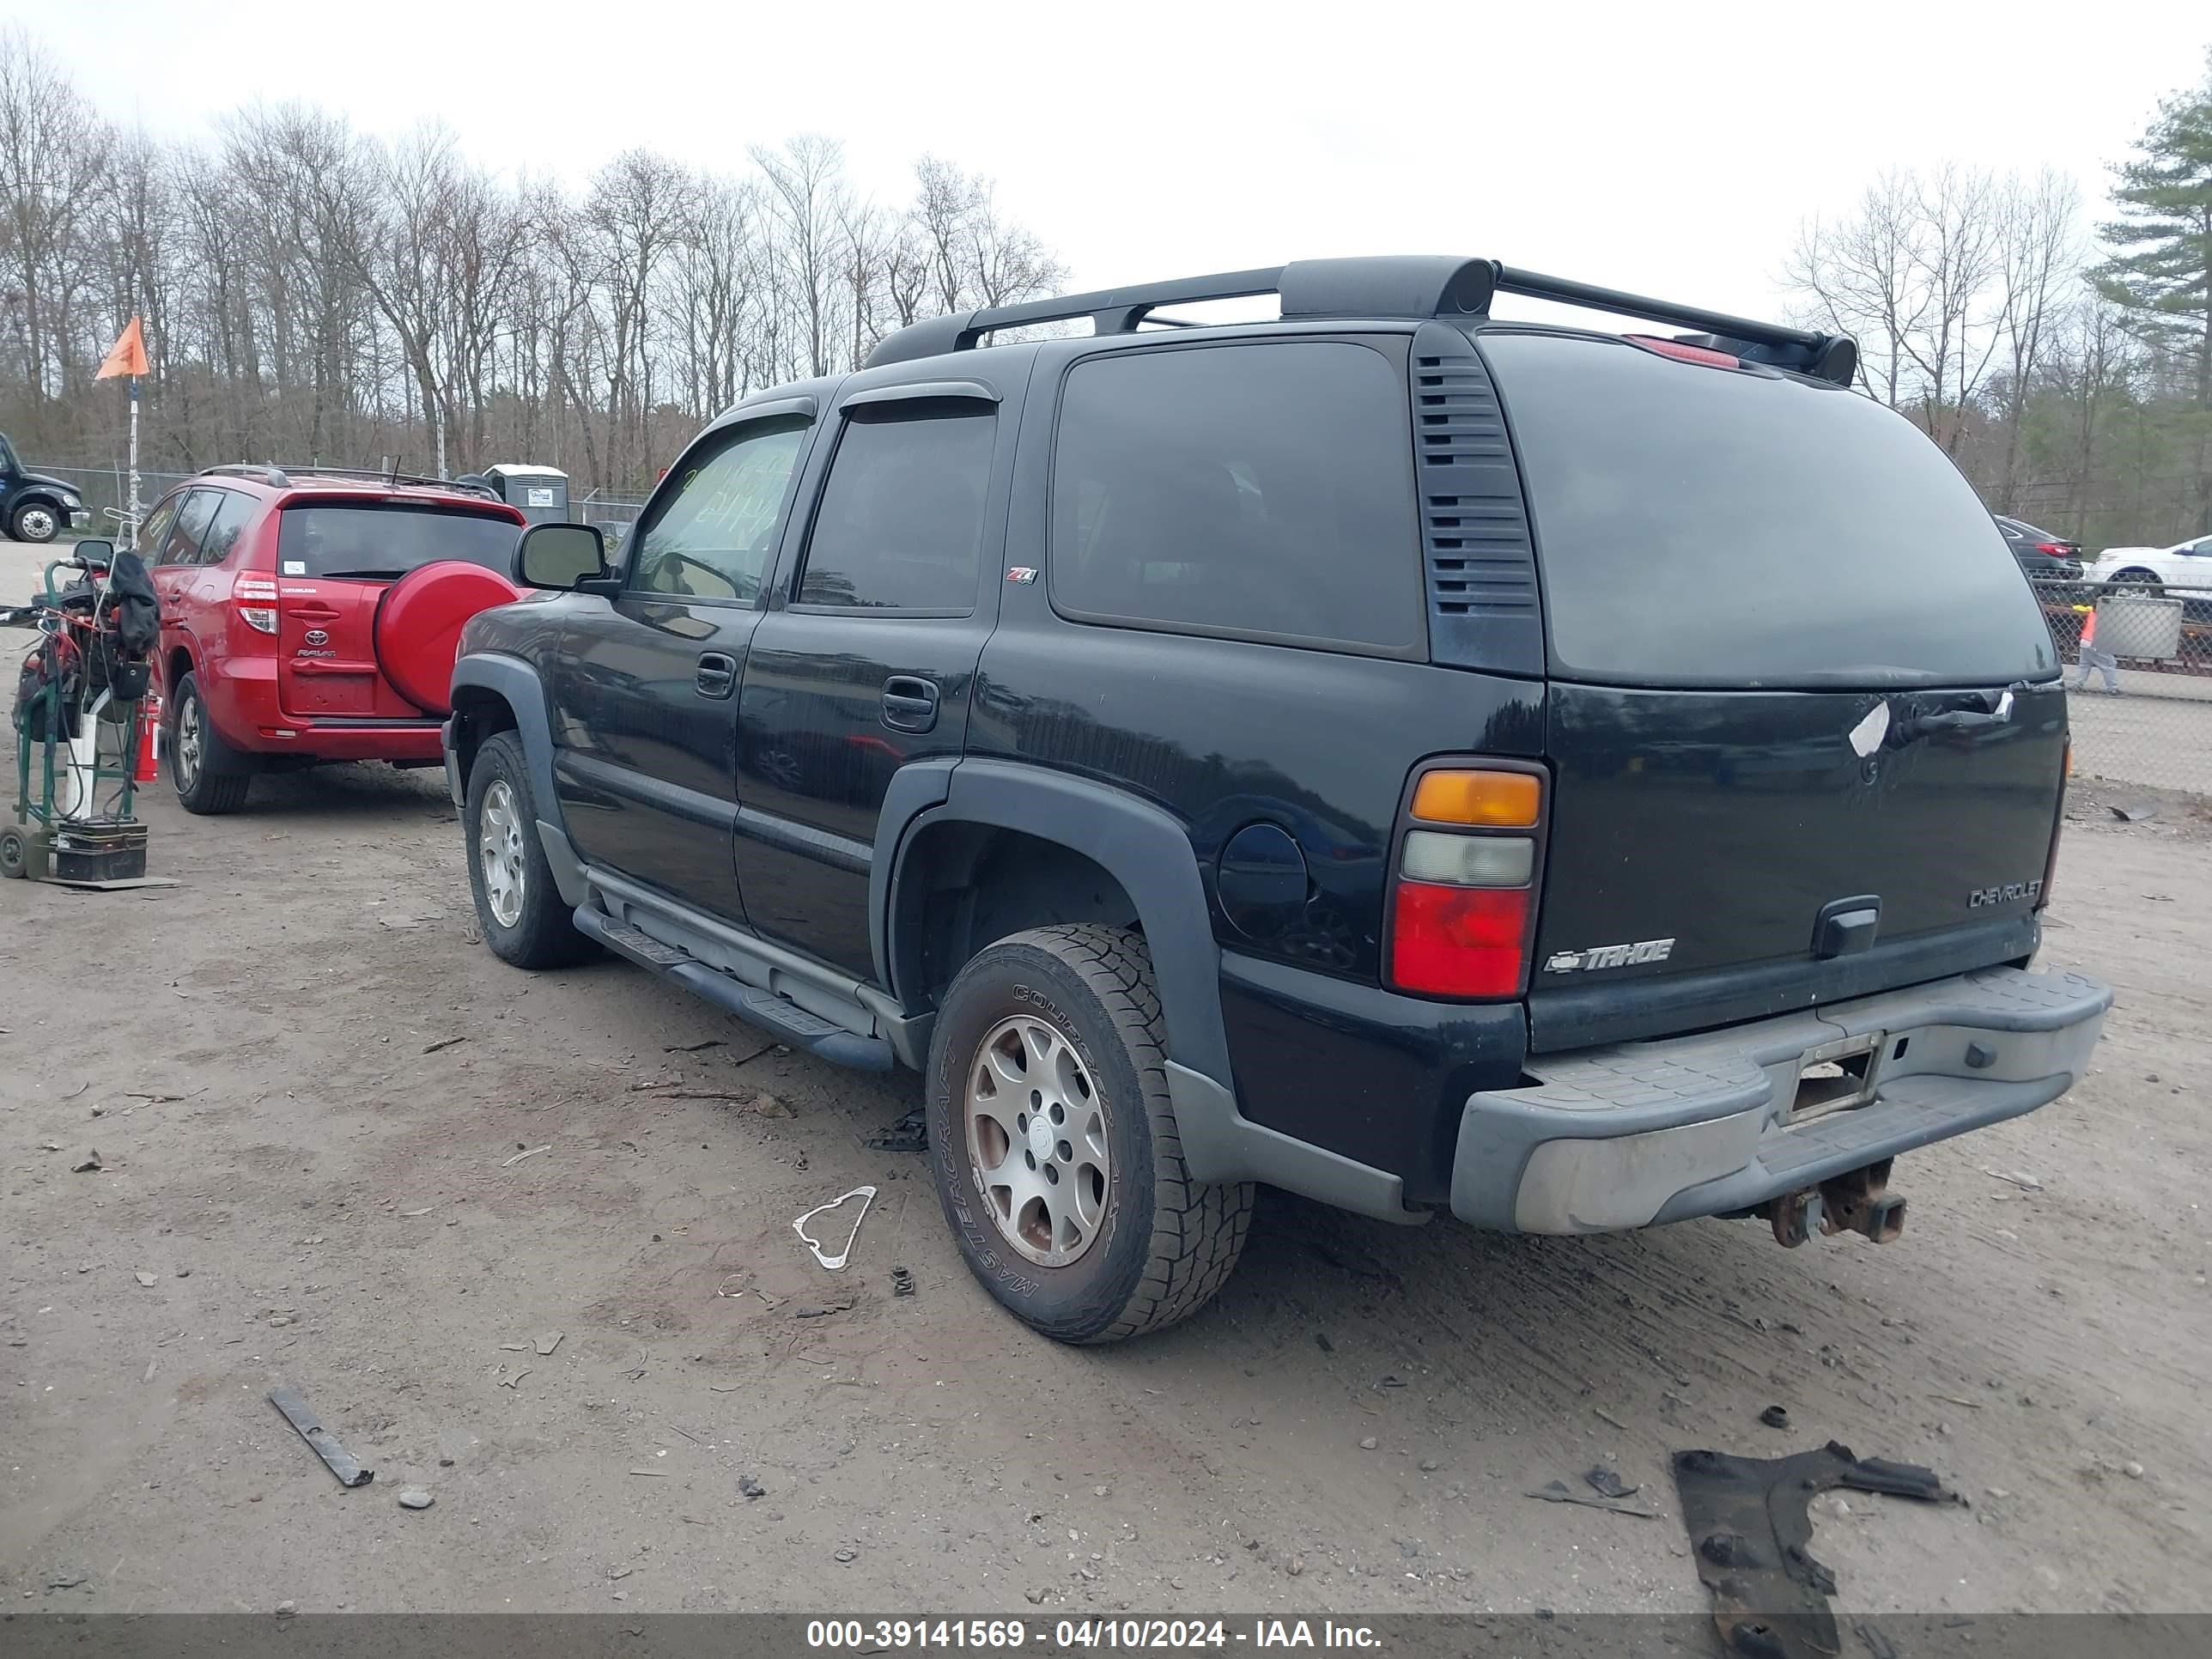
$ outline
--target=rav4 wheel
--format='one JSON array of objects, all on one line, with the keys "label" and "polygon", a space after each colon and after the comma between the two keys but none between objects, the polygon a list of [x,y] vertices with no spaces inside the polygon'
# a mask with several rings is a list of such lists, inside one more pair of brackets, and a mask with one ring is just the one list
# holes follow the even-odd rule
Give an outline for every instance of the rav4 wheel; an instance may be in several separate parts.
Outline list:
[{"label": "rav4 wheel", "polygon": [[540,841],[523,750],[513,732],[501,732],[487,738],[478,750],[471,770],[463,817],[471,890],[481,932],[492,952],[514,966],[534,969],[572,964],[595,953],[595,943],[574,927],[573,911],[560,897]]},{"label": "rav4 wheel", "polygon": [[208,714],[195,674],[186,673],[175,689],[167,736],[171,778],[181,805],[196,815],[216,815],[234,811],[244,804],[251,783],[252,757],[232,747],[216,728]]},{"label": "rav4 wheel", "polygon": [[1117,1340],[1171,1324],[1200,1308],[1224,1283],[1243,1249],[1254,1201],[1251,1185],[1197,1182],[1186,1171],[1165,1079],[1163,1021],[1144,942],[1128,931],[1096,926],[1059,926],[1018,933],[981,951],[957,975],[940,1006],[928,1065],[928,1115],[933,1168],[945,1214],[971,1272],[1001,1304],[1042,1334],[1077,1344]]}]

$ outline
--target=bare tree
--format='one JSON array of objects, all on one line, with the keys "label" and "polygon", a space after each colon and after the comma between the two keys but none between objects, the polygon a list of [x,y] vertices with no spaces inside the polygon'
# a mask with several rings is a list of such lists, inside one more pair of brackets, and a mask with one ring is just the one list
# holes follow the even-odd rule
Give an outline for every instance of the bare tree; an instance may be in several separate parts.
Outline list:
[{"label": "bare tree", "polygon": [[830,373],[837,337],[839,222],[850,198],[842,173],[842,144],[819,135],[800,135],[779,151],[757,147],[752,158],[767,181],[767,201],[776,228],[769,257],[782,302],[792,313],[805,348],[803,374],[817,377]]},{"label": "bare tree", "polygon": [[2001,266],[1997,185],[1989,174],[1945,163],[1918,180],[1913,200],[1916,219],[1908,252],[1926,301],[1917,325],[1902,337],[1906,357],[1919,374],[1923,428],[1954,457],[1963,439],[1968,407],[1981,388],[1998,347],[2001,319],[1991,313],[2002,297],[1991,295]]},{"label": "bare tree", "polygon": [[638,489],[712,415],[762,384],[854,368],[889,330],[931,313],[1026,296],[1060,275],[1042,242],[995,209],[988,182],[944,161],[925,161],[912,205],[865,201],[847,179],[836,142],[814,135],[760,151],[737,177],[697,172],[646,150],[617,155],[578,192],[539,179],[501,179],[470,165],[453,132],[434,124],[389,143],[353,131],[343,118],[301,103],[247,106],[217,124],[215,143],[167,145],[112,132],[56,63],[19,30],[0,46],[0,423],[62,465],[94,459],[120,442],[121,403],[84,390],[91,368],[130,313],[144,316],[155,372],[147,387],[147,447],[157,463],[186,467],[220,459],[371,461],[387,454],[424,467],[444,445],[450,468],[476,469],[502,453],[550,461],[577,474],[579,490]]},{"label": "bare tree", "polygon": [[1996,492],[1999,510],[2009,513],[2016,507],[2024,418],[2054,334],[2057,311],[2081,286],[2083,264],[2077,244],[2078,191],[2070,179],[2046,167],[2032,180],[2009,179],[2000,189],[1997,208],[1999,337],[2004,367],[2001,413],[2003,438]]},{"label": "bare tree", "polygon": [[698,420],[708,419],[750,389],[753,365],[746,351],[746,337],[753,312],[759,303],[758,194],[750,182],[702,174],[688,192],[670,298],[681,330],[681,372],[688,414]]},{"label": "bare tree", "polygon": [[24,384],[33,407],[69,389],[70,363],[64,345],[72,303],[88,275],[82,258],[85,227],[94,222],[95,197],[106,181],[113,143],[112,131],[70,82],[58,62],[18,25],[0,32],[0,278],[3,276],[21,344]]},{"label": "bare tree", "polygon": [[1869,186],[1855,215],[1834,225],[1814,219],[1801,227],[1798,242],[1784,268],[1784,281],[1811,302],[1808,321],[1829,331],[1853,335],[1860,346],[1860,384],[1871,396],[1895,409],[1905,397],[1908,368],[1906,341],[1919,327],[1929,304],[1911,251],[1916,225],[1915,191],[1907,177],[1892,170]]}]

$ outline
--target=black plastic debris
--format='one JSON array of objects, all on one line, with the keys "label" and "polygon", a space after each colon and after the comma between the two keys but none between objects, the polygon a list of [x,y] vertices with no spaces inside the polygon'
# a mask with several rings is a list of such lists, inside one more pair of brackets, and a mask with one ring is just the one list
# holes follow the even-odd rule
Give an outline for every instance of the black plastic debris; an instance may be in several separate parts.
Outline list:
[{"label": "black plastic debris", "polygon": [[920,1153],[927,1151],[928,1145],[926,1109],[918,1106],[908,1111],[888,1131],[866,1138],[865,1145],[872,1151],[900,1153]]},{"label": "black plastic debris", "polygon": [[1631,1497],[1641,1490],[1640,1486],[1627,1485],[1617,1472],[1603,1466],[1597,1466],[1585,1472],[1583,1478],[1595,1492],[1607,1498],[1620,1499]]},{"label": "black plastic debris", "polygon": [[1964,1503],[1927,1468],[1856,1457],[1848,1448],[1832,1441],[1820,1450],[1771,1460],[1739,1458],[1706,1449],[1681,1450],[1673,1455],[1674,1471],[1699,1577],[1712,1595],[1715,1620],[1725,1650],[1747,1659],[1830,1659],[1839,1651],[1839,1636],[1828,1598],[1836,1590],[1835,1575],[1808,1553],[1813,1528],[1807,1505],[1818,1492],[1839,1488],[1938,1503]]}]

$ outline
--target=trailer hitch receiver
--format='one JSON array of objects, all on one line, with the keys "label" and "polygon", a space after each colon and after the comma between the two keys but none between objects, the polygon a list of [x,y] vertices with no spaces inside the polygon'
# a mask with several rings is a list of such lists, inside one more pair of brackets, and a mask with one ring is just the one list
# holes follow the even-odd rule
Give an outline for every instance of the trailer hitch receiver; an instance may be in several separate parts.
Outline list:
[{"label": "trailer hitch receiver", "polygon": [[1887,1159],[1811,1187],[1797,1189],[1774,1199],[1759,1212],[1768,1218],[1777,1241],[1786,1249],[1802,1245],[1816,1231],[1829,1237],[1843,1232],[1857,1232],[1879,1243],[1893,1243],[1902,1232],[1907,1200],[1886,1189],[1893,1160]]}]

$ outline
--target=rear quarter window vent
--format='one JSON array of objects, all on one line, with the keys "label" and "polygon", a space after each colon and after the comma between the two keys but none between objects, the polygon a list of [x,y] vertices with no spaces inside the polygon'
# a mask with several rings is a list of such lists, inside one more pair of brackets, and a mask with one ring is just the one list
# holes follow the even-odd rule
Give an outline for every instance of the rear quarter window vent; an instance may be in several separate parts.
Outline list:
[{"label": "rear quarter window vent", "polygon": [[1409,371],[1424,558],[1431,614],[1431,657],[1438,664],[1538,676],[1545,671],[1542,629],[1528,512],[1494,385],[1485,363],[1465,333],[1442,324],[1427,324],[1415,334]]}]

